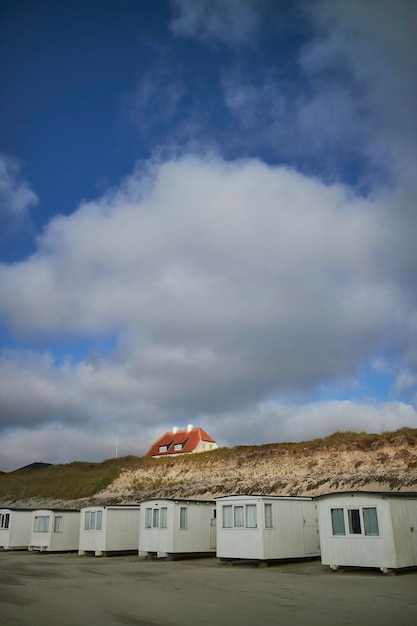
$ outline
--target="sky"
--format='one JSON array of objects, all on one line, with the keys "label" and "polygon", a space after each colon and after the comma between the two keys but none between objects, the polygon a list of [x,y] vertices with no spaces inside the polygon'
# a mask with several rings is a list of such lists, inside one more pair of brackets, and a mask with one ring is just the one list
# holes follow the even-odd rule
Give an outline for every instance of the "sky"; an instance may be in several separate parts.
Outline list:
[{"label": "sky", "polygon": [[116,456],[143,455],[157,437],[173,427],[201,426],[222,446],[308,440],[344,430],[379,432],[417,425],[417,3],[413,0],[79,0],[70,2],[3,0],[0,11],[0,471],[10,471],[32,462],[101,461]]}]

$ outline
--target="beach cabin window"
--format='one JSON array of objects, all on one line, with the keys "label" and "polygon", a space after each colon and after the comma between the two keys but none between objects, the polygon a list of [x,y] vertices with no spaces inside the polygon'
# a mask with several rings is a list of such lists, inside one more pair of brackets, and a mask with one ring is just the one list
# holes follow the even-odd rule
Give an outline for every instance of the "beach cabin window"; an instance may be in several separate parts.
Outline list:
[{"label": "beach cabin window", "polygon": [[63,517],[62,515],[60,516],[55,516],[54,523],[54,533],[59,533],[63,532]]},{"label": "beach cabin window", "polygon": [[181,443],[177,444],[174,445],[174,450],[177,451],[181,451],[183,448],[183,444]]},{"label": "beach cabin window", "polygon": [[102,530],[102,511],[86,511],[84,521],[84,530]]},{"label": "beach cabin window", "polygon": [[145,513],[145,528],[167,528],[167,507],[163,507],[159,508],[146,508]]},{"label": "beach cabin window", "polygon": [[345,528],[344,509],[342,508],[336,508],[331,510],[332,534],[338,536],[342,536],[346,534]]},{"label": "beach cabin window", "polygon": [[230,505],[226,505],[222,507],[223,511],[223,527],[226,528],[231,528],[233,527],[232,518],[232,512],[233,507]]},{"label": "beach cabin window", "polygon": [[235,506],[234,509],[234,526],[237,527],[244,527],[244,507],[242,506]]},{"label": "beach cabin window", "polygon": [[164,446],[159,446],[159,452],[167,452],[168,448],[168,446],[166,445],[162,445]]},{"label": "beach cabin window", "polygon": [[180,529],[186,529],[187,527],[187,508],[185,507],[180,507]]},{"label": "beach cabin window", "polygon": [[257,528],[257,512],[255,503],[250,505],[222,505],[222,518],[223,528]]},{"label": "beach cabin window", "polygon": [[257,526],[257,520],[256,505],[254,504],[252,505],[247,505],[246,508],[246,527],[251,528],[256,528]]},{"label": "beach cabin window", "polygon": [[145,528],[151,528],[152,526],[152,508],[146,508],[145,515]]},{"label": "beach cabin window", "polygon": [[361,509],[363,513],[364,531],[365,535],[370,536],[379,536],[379,528],[378,523],[377,512],[376,507],[369,507]]},{"label": "beach cabin window", "polygon": [[34,523],[34,531],[37,532],[48,532],[49,530],[49,516],[35,516]]},{"label": "beach cabin window", "polygon": [[264,507],[265,519],[265,528],[273,528],[272,509],[272,504],[270,503],[265,503]]},{"label": "beach cabin window", "polygon": [[361,526],[360,513],[359,509],[348,509],[348,513],[349,529],[350,534],[361,534]]},{"label": "beach cabin window", "polygon": [[0,514],[0,529],[7,529],[9,528],[10,518],[10,513],[2,513],[4,514]]}]

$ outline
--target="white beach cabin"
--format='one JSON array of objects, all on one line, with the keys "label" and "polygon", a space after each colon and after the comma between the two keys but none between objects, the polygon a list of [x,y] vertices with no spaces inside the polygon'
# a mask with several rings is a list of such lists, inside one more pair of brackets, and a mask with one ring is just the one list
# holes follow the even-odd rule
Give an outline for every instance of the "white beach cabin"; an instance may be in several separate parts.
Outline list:
[{"label": "white beach cabin", "polygon": [[146,556],[176,558],[191,556],[215,556],[216,550],[216,506],[214,501],[155,499],[141,502],[141,513],[139,537],[139,556]]},{"label": "white beach cabin", "polygon": [[29,544],[30,538],[32,519],[32,514],[33,510],[30,509],[4,508],[0,510],[0,548],[7,549],[27,549]]},{"label": "white beach cabin", "polygon": [[92,506],[81,509],[79,548],[79,555],[93,554],[97,556],[106,556],[125,553],[138,553],[140,513],[140,506]]},{"label": "white beach cabin", "polygon": [[417,493],[391,492],[346,492],[329,494],[317,497],[321,546],[321,560],[324,565],[328,565],[335,570],[342,566],[349,566],[379,568],[383,573],[406,567],[417,566]]},{"label": "white beach cabin", "polygon": [[79,543],[80,511],[72,509],[40,509],[32,511],[32,522],[30,538],[28,549],[31,551],[35,550],[49,552],[72,551],[78,551]]},{"label": "white beach cabin", "polygon": [[283,559],[313,558],[319,556],[320,552],[317,514],[316,505],[312,498],[304,497],[241,495],[232,495],[216,499],[217,513],[217,555],[222,561],[253,560],[259,563]]}]

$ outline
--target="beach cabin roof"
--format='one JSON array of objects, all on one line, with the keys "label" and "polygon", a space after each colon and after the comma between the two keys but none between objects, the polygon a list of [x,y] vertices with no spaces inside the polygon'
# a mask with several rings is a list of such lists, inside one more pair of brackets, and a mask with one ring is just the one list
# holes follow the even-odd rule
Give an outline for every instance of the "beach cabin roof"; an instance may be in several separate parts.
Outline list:
[{"label": "beach cabin roof", "polygon": [[372,495],[387,497],[399,498],[403,497],[408,498],[417,498],[417,491],[392,491],[360,490],[348,490],[344,491],[331,492],[315,496],[314,499],[319,499],[329,497],[334,497],[341,496],[352,495],[352,496],[361,494]]}]

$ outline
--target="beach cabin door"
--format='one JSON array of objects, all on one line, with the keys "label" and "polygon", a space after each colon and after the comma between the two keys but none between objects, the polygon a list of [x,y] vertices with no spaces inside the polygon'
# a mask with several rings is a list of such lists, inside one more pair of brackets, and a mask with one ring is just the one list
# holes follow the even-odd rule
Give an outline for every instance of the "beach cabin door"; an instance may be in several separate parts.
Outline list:
[{"label": "beach cabin door", "polygon": [[304,544],[305,554],[316,554],[319,546],[319,540],[317,516],[317,505],[311,506],[311,502],[302,504],[302,510],[304,526],[303,525],[304,539]]},{"label": "beach cabin door", "polygon": [[210,528],[210,549],[216,549],[217,545],[217,540],[216,542],[217,537],[216,522],[216,508],[211,509]]},{"label": "beach cabin door", "polygon": [[409,522],[410,526],[412,543],[413,549],[414,563],[417,563],[417,500],[407,500],[407,505]]}]

